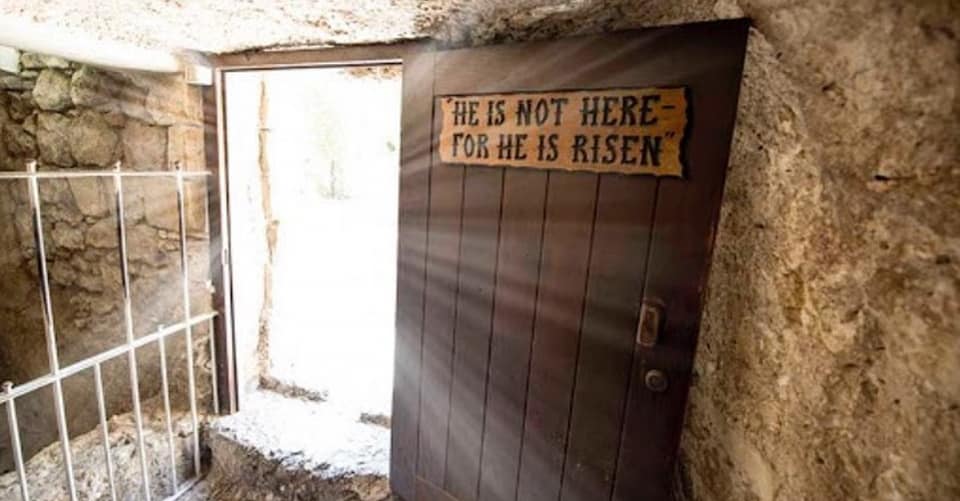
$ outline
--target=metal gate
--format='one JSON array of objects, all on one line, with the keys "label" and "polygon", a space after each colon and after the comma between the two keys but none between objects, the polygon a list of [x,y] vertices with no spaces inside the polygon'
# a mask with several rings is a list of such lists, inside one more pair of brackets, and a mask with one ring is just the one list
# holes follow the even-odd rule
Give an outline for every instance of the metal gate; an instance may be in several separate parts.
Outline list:
[{"label": "metal gate", "polygon": [[[187,222],[185,186],[189,183],[205,183],[206,234],[210,236],[212,262],[220,264],[226,247],[219,224],[211,224],[211,212],[216,213],[217,189],[215,172],[205,171],[187,171],[178,162],[172,171],[127,171],[118,161],[113,170],[76,170],[38,171],[36,161],[30,161],[23,172],[0,172],[0,180],[25,180],[27,185],[38,272],[40,296],[49,369],[47,374],[15,386],[11,382],[4,383],[0,399],[7,415],[15,468],[23,501],[31,500],[22,450],[17,411],[17,399],[47,387],[52,387],[60,447],[66,472],[66,483],[71,501],[78,499],[62,384],[67,377],[87,371],[93,373],[105,462],[112,498],[118,499],[111,455],[102,365],[119,357],[127,358],[144,500],[152,499],[147,454],[143,439],[143,429],[136,349],[154,344],[159,348],[163,403],[167,426],[167,438],[170,449],[173,492],[168,493],[172,499],[188,490],[201,476],[199,415],[194,358],[193,330],[206,322],[209,327],[212,365],[213,414],[221,409],[218,389],[224,386],[218,379],[217,353],[225,353],[216,339],[226,340],[223,297],[216,306],[219,310],[193,314],[190,307],[189,264],[187,245]],[[43,179],[66,179],[101,178],[112,180],[121,280],[125,343],[65,366],[60,365],[57,341],[57,329],[52,302],[43,221],[43,206],[38,183]],[[176,181],[176,201],[180,251],[181,286],[184,317],[180,321],[141,336],[135,336],[128,257],[123,184],[129,178],[167,178]],[[186,337],[187,383],[192,431],[193,478],[177,480],[167,367],[166,341],[178,336]],[[211,270],[218,279],[209,281],[210,287],[222,287],[222,277],[211,265]]]}]

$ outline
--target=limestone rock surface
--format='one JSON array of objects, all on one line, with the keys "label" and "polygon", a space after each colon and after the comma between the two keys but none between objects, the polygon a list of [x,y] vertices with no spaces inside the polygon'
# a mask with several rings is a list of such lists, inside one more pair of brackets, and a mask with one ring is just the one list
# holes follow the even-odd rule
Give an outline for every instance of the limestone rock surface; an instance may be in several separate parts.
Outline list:
[{"label": "limestone rock surface", "polygon": [[50,69],[45,69],[40,74],[33,89],[33,97],[39,108],[49,111],[61,111],[72,105],[72,101],[70,92],[71,86],[70,78],[61,71]]}]

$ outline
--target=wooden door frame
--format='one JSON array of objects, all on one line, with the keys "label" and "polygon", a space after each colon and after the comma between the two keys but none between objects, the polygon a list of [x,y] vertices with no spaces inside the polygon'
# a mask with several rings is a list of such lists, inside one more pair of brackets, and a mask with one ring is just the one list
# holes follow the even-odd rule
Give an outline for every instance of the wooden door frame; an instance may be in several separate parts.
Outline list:
[{"label": "wooden door frame", "polygon": [[209,259],[212,280],[214,308],[221,313],[214,320],[214,334],[216,345],[216,379],[220,405],[219,414],[231,414],[239,411],[237,368],[235,346],[233,305],[233,270],[230,250],[231,224],[229,198],[229,172],[226,145],[227,130],[226,117],[226,88],[225,75],[232,72],[381,65],[403,65],[406,60],[416,54],[432,50],[433,43],[424,39],[386,44],[354,45],[325,48],[243,52],[216,55],[210,57],[214,72],[213,85],[202,89],[205,163],[212,175],[208,184],[208,210],[211,229]]}]

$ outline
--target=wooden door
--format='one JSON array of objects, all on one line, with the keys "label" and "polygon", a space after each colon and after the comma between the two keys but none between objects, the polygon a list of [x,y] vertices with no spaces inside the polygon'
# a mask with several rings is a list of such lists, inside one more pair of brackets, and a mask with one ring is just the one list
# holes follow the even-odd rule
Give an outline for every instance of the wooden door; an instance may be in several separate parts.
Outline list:
[{"label": "wooden door", "polygon": [[[574,501],[668,499],[682,423],[734,121],[748,26],[744,19],[541,42],[415,54],[404,61],[404,86],[396,365],[391,480],[394,492],[405,500]],[[451,95],[647,87],[683,86],[690,104],[683,148],[684,178],[445,164],[439,158],[440,98]],[[643,303],[662,305],[659,337],[638,343],[638,324]]]}]

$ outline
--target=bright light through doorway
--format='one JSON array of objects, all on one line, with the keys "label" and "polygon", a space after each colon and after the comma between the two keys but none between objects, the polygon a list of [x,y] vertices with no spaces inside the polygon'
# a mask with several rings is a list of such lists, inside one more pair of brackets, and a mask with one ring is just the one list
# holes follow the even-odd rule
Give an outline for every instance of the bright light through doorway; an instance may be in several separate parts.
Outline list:
[{"label": "bright light through doorway", "polygon": [[[399,66],[281,70],[231,74],[228,83],[228,136],[238,342],[240,375],[251,384],[269,379],[323,398],[329,403],[350,412],[389,416],[392,387],[396,267],[401,83]],[[245,363],[244,352],[254,357]]]},{"label": "bright light through doorway", "polygon": [[[271,176],[275,218],[279,221],[275,254],[273,311],[270,319],[269,372],[278,379],[328,394],[328,401],[388,416],[392,384],[396,277],[399,111],[399,83],[398,79],[358,78],[345,70],[321,70],[310,76],[314,100],[306,108],[288,88],[298,86],[293,74],[281,74],[276,78],[269,124],[276,142],[269,145]],[[315,141],[311,148],[299,148],[306,141]],[[288,118],[307,114],[303,121]]]}]

